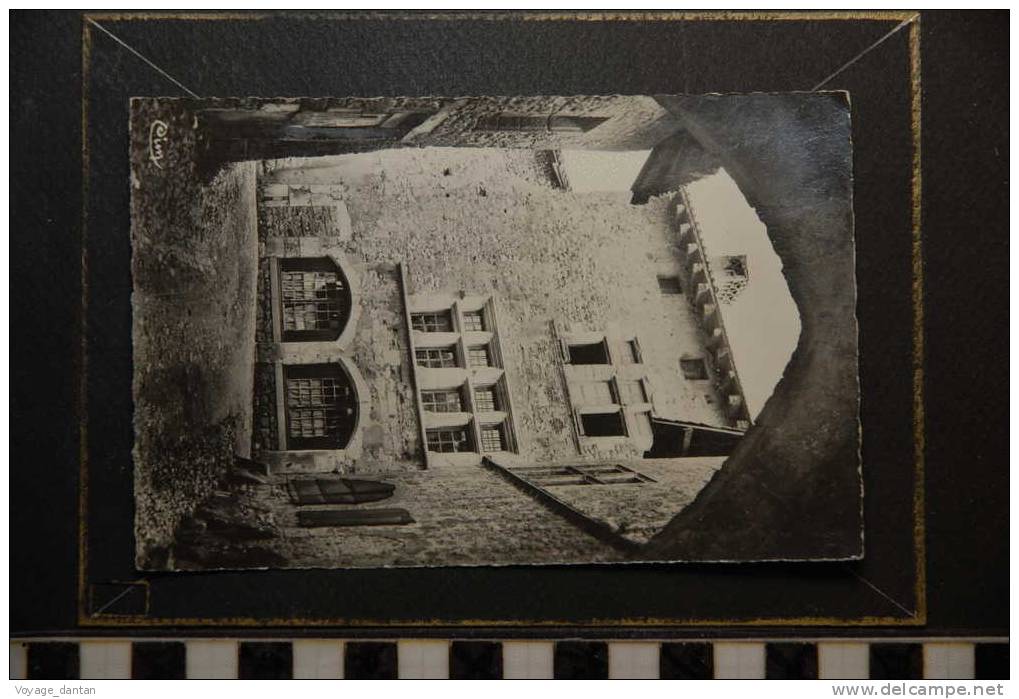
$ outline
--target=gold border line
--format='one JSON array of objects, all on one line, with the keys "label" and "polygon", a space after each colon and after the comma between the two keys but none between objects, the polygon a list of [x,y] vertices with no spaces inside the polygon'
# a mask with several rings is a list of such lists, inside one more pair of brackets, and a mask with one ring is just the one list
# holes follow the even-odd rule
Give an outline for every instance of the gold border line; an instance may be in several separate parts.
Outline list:
[{"label": "gold border line", "polygon": [[[907,627],[927,624],[925,502],[924,482],[925,454],[924,359],[924,279],[921,225],[921,38],[919,13],[900,11],[853,12],[738,12],[558,13],[504,12],[484,13],[288,13],[177,13],[167,12],[83,13],[82,18],[82,203],[80,341],[78,394],[79,430],[78,624],[84,627],[210,626],[215,627],[373,627],[417,629],[425,628],[520,627],[764,627],[809,626],[856,627]],[[916,611],[911,617],[867,616],[856,618],[813,616],[777,618],[697,619],[641,617],[577,620],[462,619],[458,620],[422,619],[418,620],[290,618],[152,618],[145,616],[126,616],[115,619],[97,619],[87,614],[88,527],[87,368],[87,238],[90,161],[88,129],[92,35],[87,21],[229,20],[248,21],[292,17],[339,20],[407,20],[656,21],[902,21],[913,18],[908,32],[912,146],[911,209],[912,335],[914,471],[913,519]]]},{"label": "gold border line", "polygon": [[88,616],[85,612],[88,603],[87,582],[88,542],[87,532],[88,482],[87,359],[88,256],[87,249],[88,206],[90,191],[90,159],[88,130],[90,70],[92,47],[91,33],[86,15],[82,21],[82,55],[81,126],[82,186],[81,268],[80,272],[81,298],[78,323],[80,352],[77,362],[80,373],[77,388],[76,404],[79,415],[79,489],[78,505],[79,509],[78,564],[79,573],[77,591],[79,624]]},{"label": "gold border line", "polygon": [[925,431],[924,372],[925,335],[924,326],[924,266],[922,242],[922,145],[921,117],[922,103],[921,68],[921,18],[918,12],[910,26],[908,37],[910,68],[912,153],[912,203],[911,218],[912,236],[911,257],[912,271],[913,347],[913,416],[915,475],[913,510],[914,518],[914,536],[917,616],[926,622],[927,612],[926,581],[925,484]]},{"label": "gold border line", "polygon": [[705,11],[570,12],[498,11],[484,12],[474,11],[454,12],[362,11],[292,11],[283,10],[270,12],[147,12],[143,11],[85,13],[85,17],[98,21],[209,20],[257,21],[269,19],[310,19],[340,21],[344,20],[453,21],[465,20],[478,21],[612,21],[616,22],[677,21],[830,21],[834,20],[881,21],[905,21],[915,16],[917,12],[900,10],[876,11]]}]

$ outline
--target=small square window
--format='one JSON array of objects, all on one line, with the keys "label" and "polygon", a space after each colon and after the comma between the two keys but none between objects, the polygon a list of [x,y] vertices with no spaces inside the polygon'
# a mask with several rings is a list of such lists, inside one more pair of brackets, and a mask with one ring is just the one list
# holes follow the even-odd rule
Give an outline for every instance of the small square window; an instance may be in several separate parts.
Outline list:
[{"label": "small square window", "polygon": [[422,391],[422,405],[424,410],[428,412],[438,412],[443,413],[463,411],[461,391],[456,389],[452,390],[430,391]]},{"label": "small square window", "polygon": [[659,275],[657,278],[658,283],[661,294],[666,295],[677,295],[682,294],[682,289],[680,280],[678,276],[667,276]]},{"label": "small square window", "polygon": [[462,314],[463,322],[463,330],[466,332],[479,332],[487,330],[483,311],[479,310],[480,311],[465,312]]},{"label": "small square window", "polygon": [[610,413],[581,413],[580,419],[582,434],[588,437],[626,436],[625,423],[621,412],[614,412]]},{"label": "small square window", "polygon": [[603,340],[596,343],[580,344],[572,344],[568,345],[568,363],[576,365],[602,365],[611,363],[606,342]]},{"label": "small square window", "polygon": [[680,359],[680,367],[685,379],[692,380],[702,380],[708,378],[707,369],[703,358]]},{"label": "small square window", "polygon": [[450,346],[437,348],[420,348],[415,350],[415,355],[418,366],[430,368],[451,368],[458,367],[457,354],[454,346]]},{"label": "small square window", "polygon": [[474,452],[470,437],[469,430],[465,428],[442,429],[427,429],[427,442],[429,451],[444,453]]},{"label": "small square window", "polygon": [[504,426],[500,424],[498,425],[486,425],[481,428],[481,444],[483,452],[501,451],[505,450],[505,435]]},{"label": "small square window", "polygon": [[453,328],[451,314],[449,310],[431,313],[418,313],[412,314],[411,319],[412,329],[423,332],[451,332]]},{"label": "small square window", "polygon": [[487,367],[491,366],[490,352],[487,346],[482,346],[480,347],[473,347],[468,349],[468,365],[471,367]]},{"label": "small square window", "polygon": [[475,387],[474,394],[475,409],[480,412],[488,412],[501,410],[501,406],[497,390],[495,386],[487,387]]}]

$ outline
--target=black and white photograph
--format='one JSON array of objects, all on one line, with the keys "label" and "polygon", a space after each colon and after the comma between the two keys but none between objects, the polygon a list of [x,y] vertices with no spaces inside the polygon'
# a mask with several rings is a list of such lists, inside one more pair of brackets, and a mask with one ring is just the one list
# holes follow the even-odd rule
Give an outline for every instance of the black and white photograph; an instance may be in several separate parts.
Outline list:
[{"label": "black and white photograph", "polygon": [[[782,531],[770,555],[781,560],[847,560],[863,555],[849,103],[845,92],[738,95],[136,99],[131,104],[131,202],[136,565],[147,571],[288,568],[354,568],[746,560],[745,548],[710,532],[740,518],[744,502],[774,499],[784,508],[810,508],[780,496],[789,479],[807,482],[846,525],[828,532],[806,515],[800,531]],[[759,145],[777,139],[790,157],[775,163]]]}]

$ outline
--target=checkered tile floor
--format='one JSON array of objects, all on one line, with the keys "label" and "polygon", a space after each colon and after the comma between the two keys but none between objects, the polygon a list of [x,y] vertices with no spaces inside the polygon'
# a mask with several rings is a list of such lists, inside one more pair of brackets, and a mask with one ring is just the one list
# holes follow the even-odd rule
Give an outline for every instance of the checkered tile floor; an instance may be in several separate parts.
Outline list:
[{"label": "checkered tile floor", "polygon": [[917,642],[852,640],[814,642],[781,640],[693,642],[598,641],[484,641],[410,640],[388,641],[301,640],[292,641],[199,639],[174,641],[117,639],[62,640],[23,640],[10,643],[10,679],[348,678],[355,679],[433,678],[437,679],[536,678],[575,679],[587,678],[746,679],[1008,679],[1008,641],[936,640]]}]

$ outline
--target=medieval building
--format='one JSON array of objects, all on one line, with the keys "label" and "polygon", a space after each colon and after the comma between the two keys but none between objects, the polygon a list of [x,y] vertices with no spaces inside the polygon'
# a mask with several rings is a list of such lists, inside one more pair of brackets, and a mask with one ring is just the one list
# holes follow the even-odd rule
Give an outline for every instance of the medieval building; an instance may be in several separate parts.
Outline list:
[{"label": "medieval building", "polygon": [[[651,97],[449,99],[264,104],[237,130],[229,108],[201,115],[210,133],[230,134],[227,150],[269,157],[282,138],[299,138],[312,156],[262,160],[257,184],[258,276],[251,456],[266,468],[264,495],[287,531],[284,555],[296,565],[397,565],[564,560],[611,560],[647,541],[696,495],[751,425],[762,401],[748,398],[738,360],[751,346],[736,347],[726,319],[758,278],[754,248],[701,216],[697,178],[726,175],[667,172],[653,182],[688,177],[667,192],[647,191],[648,169],[662,166],[653,151],[637,181],[616,191],[573,191],[558,152],[575,148],[631,151],[671,142],[678,125]],[[736,190],[722,206],[751,210]],[[527,519],[526,531],[507,532],[518,516]],[[458,541],[490,550],[469,556]],[[357,133],[349,143],[335,132]]]}]

